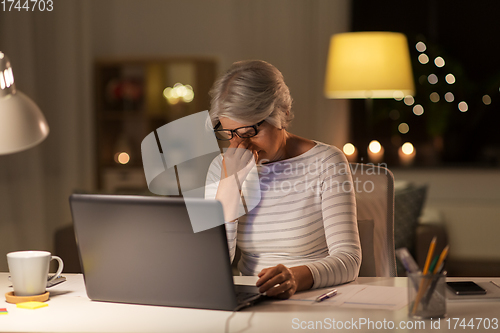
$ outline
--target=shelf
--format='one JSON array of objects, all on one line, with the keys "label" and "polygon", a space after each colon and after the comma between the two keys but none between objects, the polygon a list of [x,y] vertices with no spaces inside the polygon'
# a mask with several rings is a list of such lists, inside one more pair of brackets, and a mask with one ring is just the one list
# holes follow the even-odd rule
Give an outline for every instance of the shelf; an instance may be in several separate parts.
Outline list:
[{"label": "shelf", "polygon": [[[95,80],[96,160],[97,189],[122,192],[124,188],[147,190],[142,166],[141,141],[152,131],[165,124],[193,113],[209,109],[210,101],[208,93],[215,80],[216,72],[216,61],[210,58],[188,57],[174,57],[170,58],[111,58],[96,60],[95,65]],[[172,106],[164,95],[165,88],[174,86],[177,82],[192,86],[195,96],[190,103],[181,102]],[[127,155],[131,158],[126,164],[120,165],[115,160],[118,153],[126,153],[122,156],[125,162]]]}]

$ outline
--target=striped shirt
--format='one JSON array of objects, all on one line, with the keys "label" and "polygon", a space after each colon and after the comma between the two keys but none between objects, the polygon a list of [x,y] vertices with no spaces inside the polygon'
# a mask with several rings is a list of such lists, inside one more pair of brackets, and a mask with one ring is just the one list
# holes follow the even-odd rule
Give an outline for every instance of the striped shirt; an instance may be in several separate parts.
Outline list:
[{"label": "striped shirt", "polygon": [[[261,199],[257,206],[234,222],[226,222],[226,230],[232,262],[237,244],[241,251],[241,258],[237,266],[243,275],[257,275],[262,269],[280,264],[290,267],[304,265],[310,269],[314,280],[313,288],[320,288],[348,282],[353,280],[357,277],[361,261],[361,253],[357,226],[355,196],[348,162],[343,154],[338,148],[317,142],[315,146],[301,155],[288,159],[257,166],[258,178],[260,185]],[[222,157],[218,156],[212,163],[207,176],[206,198],[215,198],[221,171]],[[253,180],[248,176],[242,186],[245,197],[245,186]]]}]

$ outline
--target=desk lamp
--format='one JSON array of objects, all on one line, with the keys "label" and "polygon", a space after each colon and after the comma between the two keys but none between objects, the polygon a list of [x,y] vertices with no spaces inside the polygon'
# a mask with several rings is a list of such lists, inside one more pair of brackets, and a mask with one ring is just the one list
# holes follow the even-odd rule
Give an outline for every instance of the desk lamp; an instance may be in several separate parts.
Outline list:
[{"label": "desk lamp", "polygon": [[390,98],[403,99],[406,95],[414,95],[414,84],[407,40],[404,34],[391,32],[351,32],[336,34],[331,36],[324,90],[325,97],[335,99],[366,99],[367,131],[370,136],[371,127],[369,123],[373,108],[372,99],[377,98]]},{"label": "desk lamp", "polygon": [[19,152],[32,147],[38,144],[46,138],[49,132],[49,128],[44,116],[36,104],[27,96],[20,91],[16,90],[12,68],[9,60],[5,54],[0,51],[0,155]]}]

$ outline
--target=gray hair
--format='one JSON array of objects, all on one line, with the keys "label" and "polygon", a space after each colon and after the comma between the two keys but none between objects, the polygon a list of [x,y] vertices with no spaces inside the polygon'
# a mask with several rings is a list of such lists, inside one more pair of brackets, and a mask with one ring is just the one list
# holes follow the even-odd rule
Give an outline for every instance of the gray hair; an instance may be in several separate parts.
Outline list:
[{"label": "gray hair", "polygon": [[248,60],[233,63],[229,70],[215,82],[210,92],[211,102],[210,118],[214,127],[222,116],[244,124],[254,124],[264,120],[278,128],[287,128],[293,118],[293,114],[291,108],[292,100],[288,86],[285,84],[282,73],[274,66],[264,61],[258,60]]}]

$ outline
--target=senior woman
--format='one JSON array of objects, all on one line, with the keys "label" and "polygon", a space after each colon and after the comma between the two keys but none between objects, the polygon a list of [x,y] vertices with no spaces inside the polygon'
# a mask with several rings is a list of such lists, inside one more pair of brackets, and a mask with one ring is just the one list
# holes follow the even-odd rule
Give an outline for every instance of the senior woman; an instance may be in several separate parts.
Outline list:
[{"label": "senior woman", "polygon": [[[338,148],[298,136],[286,131],[293,117],[291,108],[292,100],[289,90],[280,71],[265,61],[243,61],[234,63],[224,75],[217,80],[211,91],[211,109],[209,113],[218,140],[230,142],[227,151],[213,162],[207,176],[207,184],[217,184],[211,187],[207,185],[206,198],[217,198],[223,204],[231,259],[233,261],[236,245],[241,249],[241,258],[237,266],[243,275],[259,275],[257,285],[260,291],[275,298],[288,298],[298,291],[335,285],[352,281],[357,277],[361,261],[361,252],[357,227],[355,199],[352,184],[352,179],[346,158]],[[251,167],[256,165],[261,198],[257,206],[242,216],[238,217],[240,192],[244,190]],[[231,177],[237,175],[238,182],[228,182]]]}]

